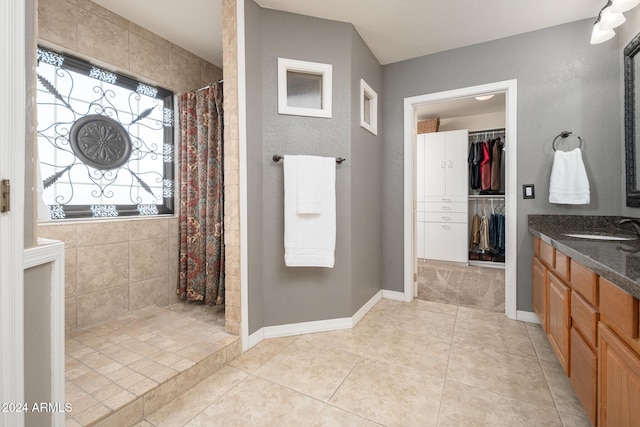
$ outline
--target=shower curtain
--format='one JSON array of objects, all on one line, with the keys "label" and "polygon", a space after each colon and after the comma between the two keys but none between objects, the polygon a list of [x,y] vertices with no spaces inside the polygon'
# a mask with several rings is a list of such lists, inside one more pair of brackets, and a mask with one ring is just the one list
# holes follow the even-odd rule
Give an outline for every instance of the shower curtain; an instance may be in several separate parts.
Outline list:
[{"label": "shower curtain", "polygon": [[217,305],[224,304],[225,285],[224,280],[224,265],[223,192],[223,96],[222,83],[216,83],[208,87],[181,95],[178,101],[179,123],[180,132],[179,139],[180,148],[179,239],[179,272],[177,293],[183,300],[194,301],[202,301],[207,305]]}]

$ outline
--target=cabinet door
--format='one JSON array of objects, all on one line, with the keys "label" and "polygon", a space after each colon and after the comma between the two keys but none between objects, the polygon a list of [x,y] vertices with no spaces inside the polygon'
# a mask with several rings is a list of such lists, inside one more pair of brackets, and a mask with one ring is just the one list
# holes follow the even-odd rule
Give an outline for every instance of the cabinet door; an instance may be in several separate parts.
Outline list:
[{"label": "cabinet door", "polygon": [[547,330],[548,338],[565,372],[569,376],[569,355],[570,313],[570,288],[565,285],[561,280],[550,271],[547,272],[548,286],[548,319]]},{"label": "cabinet door", "polygon": [[599,328],[598,411],[599,427],[623,427],[640,426],[640,356],[634,352],[627,346],[606,326],[600,323]]},{"label": "cabinet door", "polygon": [[547,269],[537,257],[533,257],[533,264],[532,268],[533,272],[533,310],[540,320],[543,331],[547,332],[547,317],[546,313],[547,289],[546,279],[547,273]]},{"label": "cabinet door", "polygon": [[425,182],[425,135],[421,134],[417,136],[416,157],[416,198],[417,202],[424,202],[425,198],[425,190],[424,186]]},{"label": "cabinet door", "polygon": [[424,139],[424,187],[425,197],[446,197],[446,169],[447,165],[446,160],[446,137],[445,133],[440,133],[436,132],[422,135]]},{"label": "cabinet door", "polygon": [[453,199],[467,198],[469,193],[468,170],[469,170],[468,161],[468,130],[458,130],[454,131],[446,132],[446,194]]},{"label": "cabinet door", "polygon": [[571,328],[571,349],[570,364],[571,370],[570,381],[586,413],[589,417],[594,426],[596,423],[597,380],[597,356],[575,328]]},{"label": "cabinet door", "polygon": [[467,250],[467,224],[453,223],[427,223],[425,225],[425,258],[436,260],[460,262],[467,262],[468,253]]}]

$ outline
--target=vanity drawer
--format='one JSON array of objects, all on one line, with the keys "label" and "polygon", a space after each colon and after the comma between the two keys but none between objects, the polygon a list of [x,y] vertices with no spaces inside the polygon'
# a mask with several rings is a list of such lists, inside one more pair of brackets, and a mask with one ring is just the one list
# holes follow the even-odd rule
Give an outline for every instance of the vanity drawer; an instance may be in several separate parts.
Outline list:
[{"label": "vanity drawer", "polygon": [[549,244],[541,240],[540,239],[539,248],[539,258],[546,263],[550,267],[555,269],[555,260],[556,250]]},{"label": "vanity drawer", "polygon": [[430,222],[445,222],[466,223],[468,219],[468,215],[466,213],[454,212],[449,213],[431,212],[427,212],[423,215],[425,215],[425,221]]},{"label": "vanity drawer", "polygon": [[622,290],[604,278],[600,277],[599,282],[599,305],[602,322],[630,338],[638,338],[638,329],[639,325],[638,310],[638,300],[631,295]]},{"label": "vanity drawer", "polygon": [[594,306],[598,306],[598,278],[596,274],[573,260],[571,260],[571,278],[570,283],[573,290],[579,292],[584,299]]},{"label": "vanity drawer", "polygon": [[571,309],[572,327],[579,331],[585,340],[593,350],[597,345],[597,327],[599,315],[596,309],[587,302],[576,292],[571,292]]},{"label": "vanity drawer", "polygon": [[556,250],[555,257],[555,270],[558,275],[565,280],[569,282],[570,276],[570,266],[571,258],[568,257],[560,252]]}]

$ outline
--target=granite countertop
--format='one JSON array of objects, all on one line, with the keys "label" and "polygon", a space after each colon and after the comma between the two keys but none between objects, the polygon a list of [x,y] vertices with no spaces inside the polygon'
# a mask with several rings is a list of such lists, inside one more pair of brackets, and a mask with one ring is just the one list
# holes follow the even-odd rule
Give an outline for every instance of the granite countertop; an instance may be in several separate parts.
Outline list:
[{"label": "granite countertop", "polygon": [[566,236],[561,233],[575,233],[600,232],[623,236],[638,237],[632,224],[624,224],[618,227],[617,222],[624,217],[616,216],[582,216],[560,215],[529,215],[528,224],[530,233],[591,270],[610,281],[623,290],[640,299],[640,239],[625,241],[615,241],[593,240]]}]

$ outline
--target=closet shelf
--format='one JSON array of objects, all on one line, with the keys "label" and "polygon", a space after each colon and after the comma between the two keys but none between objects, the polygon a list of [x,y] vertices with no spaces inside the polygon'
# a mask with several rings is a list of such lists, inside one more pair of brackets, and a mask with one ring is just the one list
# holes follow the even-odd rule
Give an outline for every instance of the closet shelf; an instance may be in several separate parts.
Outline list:
[{"label": "closet shelf", "polygon": [[503,199],[505,198],[505,194],[488,194],[484,195],[470,195],[467,197],[471,200],[482,199]]}]

